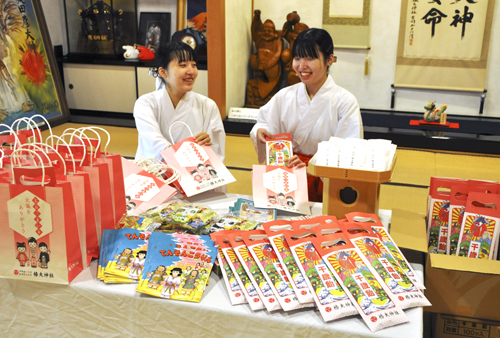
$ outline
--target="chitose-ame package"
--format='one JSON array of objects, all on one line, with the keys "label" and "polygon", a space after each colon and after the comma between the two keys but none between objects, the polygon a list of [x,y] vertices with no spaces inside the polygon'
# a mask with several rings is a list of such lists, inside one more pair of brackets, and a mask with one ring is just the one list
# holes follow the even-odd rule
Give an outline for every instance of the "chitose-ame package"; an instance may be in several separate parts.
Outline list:
[{"label": "chitose-ame package", "polygon": [[304,277],[299,268],[294,258],[283,232],[289,232],[293,230],[292,226],[290,225],[291,221],[281,220],[262,223],[271,244],[278,254],[277,256],[290,283],[300,303],[305,303],[305,304],[314,302],[312,295],[310,292]]},{"label": "chitose-ame package", "polygon": [[314,306],[314,304],[304,304],[300,303],[281,264],[278,259],[277,255],[272,246],[264,230],[253,230],[255,231],[242,232],[240,233],[245,243],[267,282],[271,287],[283,310],[287,311],[310,306]]},{"label": "chitose-ame package", "polygon": [[424,290],[425,288],[424,284],[417,275],[405,257],[382,223],[375,214],[356,212],[346,214],[347,220],[355,224],[360,224],[365,223],[369,225],[374,233],[385,248],[415,286],[420,290]]},{"label": "chitose-ame package", "polygon": [[312,241],[314,246],[323,259],[323,260],[338,280],[354,306],[372,332],[401,323],[408,322],[408,318],[404,313],[402,309],[392,298],[392,294],[380,277],[374,270],[372,266],[367,262],[357,248],[350,242],[345,233],[338,233],[323,236],[319,233]]},{"label": "chitose-ame package", "polygon": [[310,291],[317,306],[323,318],[326,322],[348,316],[357,314],[357,311],[335,277],[333,275],[311,242],[314,235],[310,230],[298,230],[288,233],[284,233],[286,239],[302,274],[304,275]]},{"label": "chitose-ame package", "polygon": [[268,311],[273,311],[281,309],[281,305],[277,300],[275,295],[271,287],[264,277],[262,272],[249,251],[245,243],[239,233],[233,233],[228,235],[229,241],[235,253],[258,294]]},{"label": "chitose-ame package", "polygon": [[500,219],[500,195],[476,192],[469,192],[457,250],[457,255],[467,257],[485,259],[495,259],[498,249],[499,227],[498,223]]}]

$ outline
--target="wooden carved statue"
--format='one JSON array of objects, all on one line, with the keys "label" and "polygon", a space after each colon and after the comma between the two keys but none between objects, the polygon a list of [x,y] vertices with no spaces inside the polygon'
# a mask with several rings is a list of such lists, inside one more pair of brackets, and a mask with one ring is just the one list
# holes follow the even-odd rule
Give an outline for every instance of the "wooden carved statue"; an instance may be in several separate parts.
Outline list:
[{"label": "wooden carved statue", "polygon": [[289,43],[289,48],[282,51],[281,59],[284,65],[284,71],[288,73],[287,76],[287,84],[292,85],[300,82],[300,79],[293,69],[292,66],[292,51],[293,45],[299,33],[310,28],[307,25],[299,22],[301,17],[294,11],[288,14],[286,18],[287,20],[283,26],[282,35]]},{"label": "wooden carved statue", "polygon": [[250,64],[254,72],[254,78],[248,81],[247,90],[247,107],[259,107],[267,103],[270,99],[279,89],[279,85],[281,74],[281,65],[280,61],[283,45],[280,32],[276,31],[274,23],[270,20],[266,20],[262,25],[260,14],[260,10],[255,10],[251,27],[252,39],[256,48],[256,53],[252,54],[250,58]]}]

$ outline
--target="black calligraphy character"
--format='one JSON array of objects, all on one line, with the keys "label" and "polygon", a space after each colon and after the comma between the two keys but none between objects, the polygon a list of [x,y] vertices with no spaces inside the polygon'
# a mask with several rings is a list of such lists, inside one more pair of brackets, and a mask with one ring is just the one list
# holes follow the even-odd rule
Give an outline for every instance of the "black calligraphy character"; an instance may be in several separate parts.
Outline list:
[{"label": "black calligraphy character", "polygon": [[32,33],[28,30],[30,29],[26,29],[26,37],[31,39],[31,41],[33,41],[36,39],[30,34]]},{"label": "black calligraphy character", "polygon": [[462,23],[462,32],[461,36],[463,40],[463,38],[465,34],[465,29],[466,23],[471,23],[474,16],[473,12],[468,12],[469,8],[468,6],[464,6],[464,14],[461,18],[459,9],[455,10],[456,15],[452,17],[454,18],[453,22],[449,25],[452,26],[457,27],[458,23]]},{"label": "black calligraphy character", "polygon": [[[466,0],[466,2],[473,4],[477,3],[477,1],[471,0]],[[455,4],[461,1],[462,0],[454,0],[456,1],[449,4]]]},{"label": "black calligraphy character", "polygon": [[440,23],[443,17],[444,18],[448,16],[446,15],[437,9],[436,8],[432,8],[422,19],[427,24],[432,24],[431,38],[432,37],[433,37],[435,33],[435,25]]},{"label": "black calligraphy character", "polygon": [[434,2],[438,4],[439,5],[443,4],[441,2],[441,0],[433,0],[427,3],[434,3]]},{"label": "black calligraphy character", "polygon": [[22,17],[23,21],[23,27],[29,27],[28,18],[24,13]]}]

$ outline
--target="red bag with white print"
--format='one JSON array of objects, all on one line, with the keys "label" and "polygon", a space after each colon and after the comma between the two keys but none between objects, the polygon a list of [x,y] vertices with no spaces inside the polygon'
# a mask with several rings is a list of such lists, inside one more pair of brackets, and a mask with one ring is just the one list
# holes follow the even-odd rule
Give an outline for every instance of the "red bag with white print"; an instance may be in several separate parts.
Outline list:
[{"label": "red bag with white print", "polygon": [[3,258],[0,262],[0,276],[8,278],[62,284],[68,284],[84,269],[81,250],[71,183],[57,181],[54,168],[42,165],[38,167],[13,167],[13,181],[0,176],[0,216],[3,221],[0,224],[0,252]]}]

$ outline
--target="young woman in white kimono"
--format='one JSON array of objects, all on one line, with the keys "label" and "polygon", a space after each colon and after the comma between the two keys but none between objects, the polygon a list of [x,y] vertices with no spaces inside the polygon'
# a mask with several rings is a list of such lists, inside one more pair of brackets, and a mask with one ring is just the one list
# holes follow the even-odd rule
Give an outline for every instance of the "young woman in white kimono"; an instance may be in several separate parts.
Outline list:
[{"label": "young woman in white kimono", "polygon": [[[333,42],[330,36],[325,30],[313,28],[304,31],[299,34],[293,46],[292,52],[293,60],[293,68],[302,82],[282,89],[264,106],[260,108],[257,121],[250,133],[251,138],[258,154],[258,159],[261,164],[266,159],[265,138],[280,133],[291,133],[292,139],[294,156],[288,161],[288,166],[304,167],[317,151],[318,143],[329,140],[331,136],[346,138],[363,138],[362,120],[358,103],[354,95],[336,84],[328,72],[329,67],[335,60],[333,53]],[[308,176],[309,201],[322,201],[322,180]]]},{"label": "young woman in white kimono", "polygon": [[199,71],[196,66],[196,57],[193,50],[189,45],[179,42],[174,42],[161,46],[155,58],[157,69],[157,90],[142,96],[136,101],[133,114],[139,135],[136,158],[147,157],[162,160],[161,152],[173,144],[191,136],[187,127],[180,123],[175,124],[172,128],[172,140],[169,133],[169,128],[175,121],[183,121],[189,126],[198,144],[203,145],[209,145],[223,162],[225,153],[225,132],[218,108],[214,101],[202,95],[192,92],[193,87]]}]

